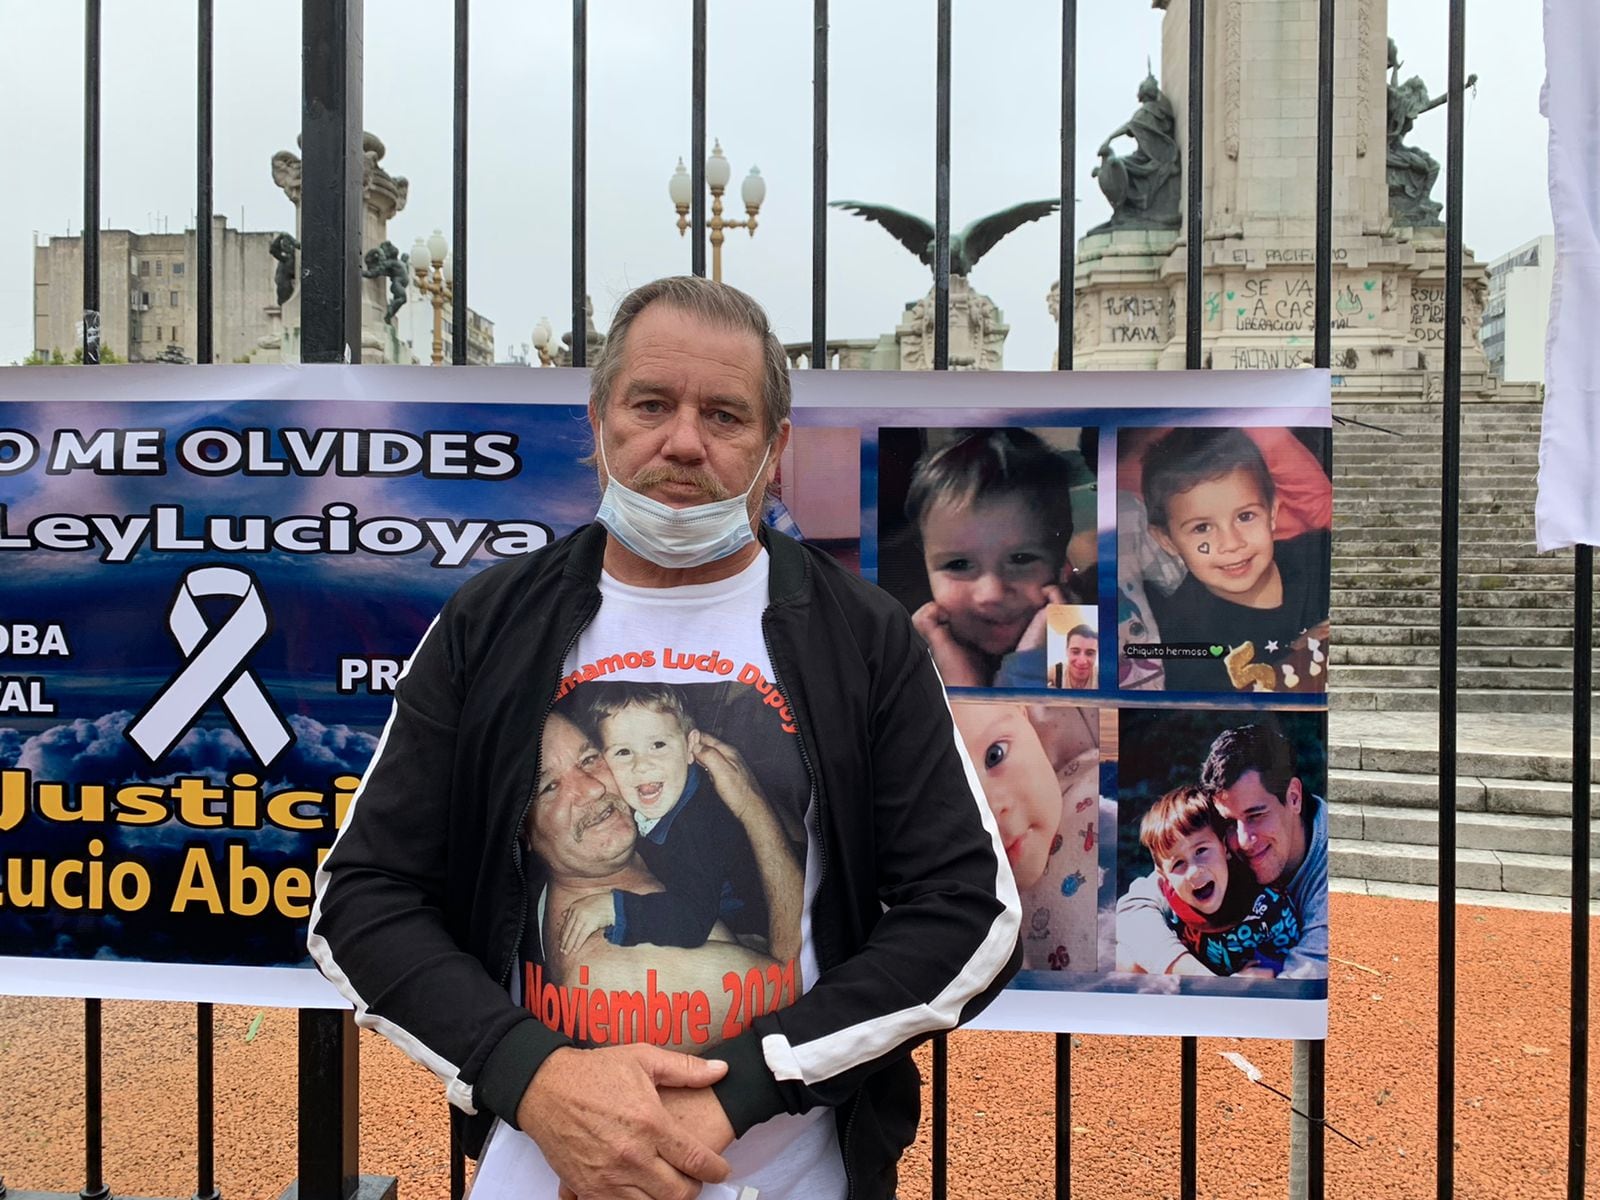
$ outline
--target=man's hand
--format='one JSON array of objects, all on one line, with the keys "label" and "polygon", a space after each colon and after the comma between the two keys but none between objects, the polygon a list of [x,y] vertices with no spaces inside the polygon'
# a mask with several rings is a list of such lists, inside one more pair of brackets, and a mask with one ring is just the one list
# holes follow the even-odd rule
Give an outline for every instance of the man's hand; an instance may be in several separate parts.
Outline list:
[{"label": "man's hand", "polygon": [[[517,1109],[517,1123],[538,1145],[563,1185],[563,1197],[589,1200],[694,1200],[703,1182],[722,1182],[730,1168],[718,1152],[727,1144],[710,1146],[703,1135],[710,1124],[703,1117],[688,1121],[664,1105],[658,1089],[699,1091],[721,1111],[708,1087],[723,1076],[727,1065],[642,1044],[594,1049],[561,1048],[550,1055],[535,1074]],[[684,1102],[674,1099],[674,1110]]]},{"label": "man's hand", "polygon": [[739,751],[730,744],[699,730],[699,746],[694,755],[697,762],[705,769],[723,802],[736,819],[743,820],[751,805],[765,806],[766,802],[753,773]]},{"label": "man's hand", "polygon": [[695,1138],[719,1152],[726,1149],[734,1140],[734,1132],[723,1108],[710,1088],[663,1088],[659,1093],[663,1104],[669,1114],[679,1120],[684,1130]]},{"label": "man's hand", "polygon": [[564,913],[559,933],[560,952],[564,955],[571,955],[594,933],[610,928],[614,924],[615,908],[613,896],[608,892],[584,897],[572,903]]},{"label": "man's hand", "polygon": [[991,683],[979,656],[960,643],[950,630],[948,617],[936,603],[929,601],[912,614],[912,625],[928,644],[943,684],[947,687],[986,687]]}]

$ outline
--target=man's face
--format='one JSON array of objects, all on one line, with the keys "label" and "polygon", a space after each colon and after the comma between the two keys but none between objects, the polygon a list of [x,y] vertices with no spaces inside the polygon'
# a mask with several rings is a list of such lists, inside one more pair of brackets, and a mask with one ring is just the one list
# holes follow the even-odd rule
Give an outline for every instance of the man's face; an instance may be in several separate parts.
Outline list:
[{"label": "man's face", "polygon": [[1067,676],[1068,686],[1080,689],[1092,687],[1094,678],[1097,653],[1096,640],[1081,634],[1069,638],[1067,650]]},{"label": "man's face", "polygon": [[637,835],[635,824],[601,753],[579,727],[563,717],[552,715],[546,722],[542,741],[540,771],[528,831],[529,846],[543,859],[555,877],[601,878],[625,865],[632,856]]},{"label": "man's face", "polygon": [[604,756],[626,803],[645,818],[657,818],[670,811],[682,795],[698,738],[698,730],[685,734],[676,715],[633,704],[599,722]]},{"label": "man's face", "polygon": [[1254,474],[1241,466],[1216,479],[1208,480],[1174,496],[1168,501],[1166,529],[1151,527],[1161,547],[1179,556],[1190,573],[1212,593],[1247,606],[1270,581],[1274,560],[1273,530],[1278,510],[1276,499],[1269,505]]},{"label": "man's face", "polygon": [[1246,771],[1235,784],[1216,793],[1213,801],[1219,814],[1229,823],[1228,844],[1250,867],[1258,883],[1268,885],[1286,881],[1303,862],[1306,852],[1306,835],[1301,819],[1302,788],[1299,779],[1291,780],[1281,801],[1264,787],[1258,771]]},{"label": "man's face", "polygon": [[1214,830],[1203,828],[1182,836],[1159,864],[1162,874],[1179,897],[1202,915],[1211,915],[1220,908],[1224,900],[1228,882],[1228,864],[1225,849]]},{"label": "man's face", "polygon": [[785,420],[769,450],[762,388],[762,346],[754,333],[731,330],[656,302],[641,313],[628,331],[623,362],[602,420],[592,404],[589,420],[610,472],[631,489],[678,509],[750,492],[749,507],[754,520],[790,432]]}]

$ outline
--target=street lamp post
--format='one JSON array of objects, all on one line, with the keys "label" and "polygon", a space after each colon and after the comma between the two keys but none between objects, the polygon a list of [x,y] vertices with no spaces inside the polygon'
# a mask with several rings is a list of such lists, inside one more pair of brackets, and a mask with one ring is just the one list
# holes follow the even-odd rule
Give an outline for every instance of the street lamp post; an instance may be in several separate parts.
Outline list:
[{"label": "street lamp post", "polygon": [[453,264],[449,254],[448,244],[441,231],[437,229],[425,240],[419,236],[414,243],[409,258],[417,286],[431,301],[433,309],[433,333],[432,364],[438,366],[444,363],[443,310],[446,304],[453,303]]},{"label": "street lamp post", "polygon": [[547,317],[542,317],[533,330],[532,345],[537,354],[540,365],[545,367],[557,365],[557,354],[561,346],[554,337],[552,327]]},{"label": "street lamp post", "polygon": [[[746,228],[752,238],[756,230],[758,213],[766,195],[766,184],[757,167],[753,166],[741,186],[741,195],[747,214],[745,220],[724,219],[722,197],[731,178],[731,167],[717,139],[706,164],[706,181],[712,197],[712,209],[707,225],[712,253],[712,279],[717,282],[722,280],[721,254],[727,228]],[[670,197],[678,214],[677,225],[681,236],[690,230],[689,214],[693,193],[692,180],[681,157],[668,184]]]}]

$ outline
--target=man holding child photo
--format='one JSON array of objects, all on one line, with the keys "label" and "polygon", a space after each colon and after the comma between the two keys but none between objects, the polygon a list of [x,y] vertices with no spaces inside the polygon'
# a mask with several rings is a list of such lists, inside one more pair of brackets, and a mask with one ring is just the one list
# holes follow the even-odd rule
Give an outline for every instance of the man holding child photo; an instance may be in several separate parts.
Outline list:
[{"label": "man holding child photo", "polygon": [[[1280,979],[1325,979],[1328,953],[1327,826],[1320,714],[1210,713],[1123,710],[1119,772],[1122,877],[1131,880],[1117,905],[1117,970],[1136,973]],[[1195,766],[1171,747],[1187,747],[1222,724]]]}]

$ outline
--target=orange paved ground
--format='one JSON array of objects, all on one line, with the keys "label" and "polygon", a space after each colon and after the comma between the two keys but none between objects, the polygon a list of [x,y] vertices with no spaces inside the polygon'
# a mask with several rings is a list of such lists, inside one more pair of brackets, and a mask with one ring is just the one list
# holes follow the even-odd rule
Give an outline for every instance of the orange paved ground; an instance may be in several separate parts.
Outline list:
[{"label": "orange paved ground", "polygon": [[[1559,915],[1464,907],[1460,916],[1457,1194],[1467,1200],[1565,1198],[1569,918]],[[1329,1118],[1363,1145],[1361,1152],[1329,1135],[1328,1194],[1336,1198],[1434,1196],[1435,908],[1420,902],[1338,895],[1333,898],[1335,955],[1378,972],[1334,964],[1327,1093]],[[959,1199],[1051,1197],[1052,1038],[1036,1035],[962,1034],[952,1041],[951,1196]],[[105,1006],[107,1182],[120,1193],[178,1196],[192,1195],[192,1007],[112,1002]],[[1087,1038],[1074,1053],[1074,1195],[1082,1197],[1169,1197],[1177,1192],[1177,1045],[1169,1040]],[[76,1002],[0,999],[0,1173],[10,1188],[76,1190],[81,1187],[80,1006]],[[269,1010],[253,1043],[245,1040],[254,1010],[218,1008],[218,1172],[224,1200],[270,1200],[293,1175],[295,1080],[294,1014]],[[1217,1054],[1239,1049],[1288,1091],[1289,1051],[1282,1044],[1208,1040],[1200,1042],[1200,1194],[1209,1198],[1286,1195],[1286,1118],[1282,1101],[1244,1079]],[[448,1195],[447,1139],[442,1097],[432,1078],[377,1040],[363,1042],[362,1169],[398,1175],[402,1198],[442,1200]],[[907,1162],[901,1195],[908,1200],[929,1195],[927,1123]],[[1591,1084],[1588,1195],[1600,1197],[1600,1103]]]}]

